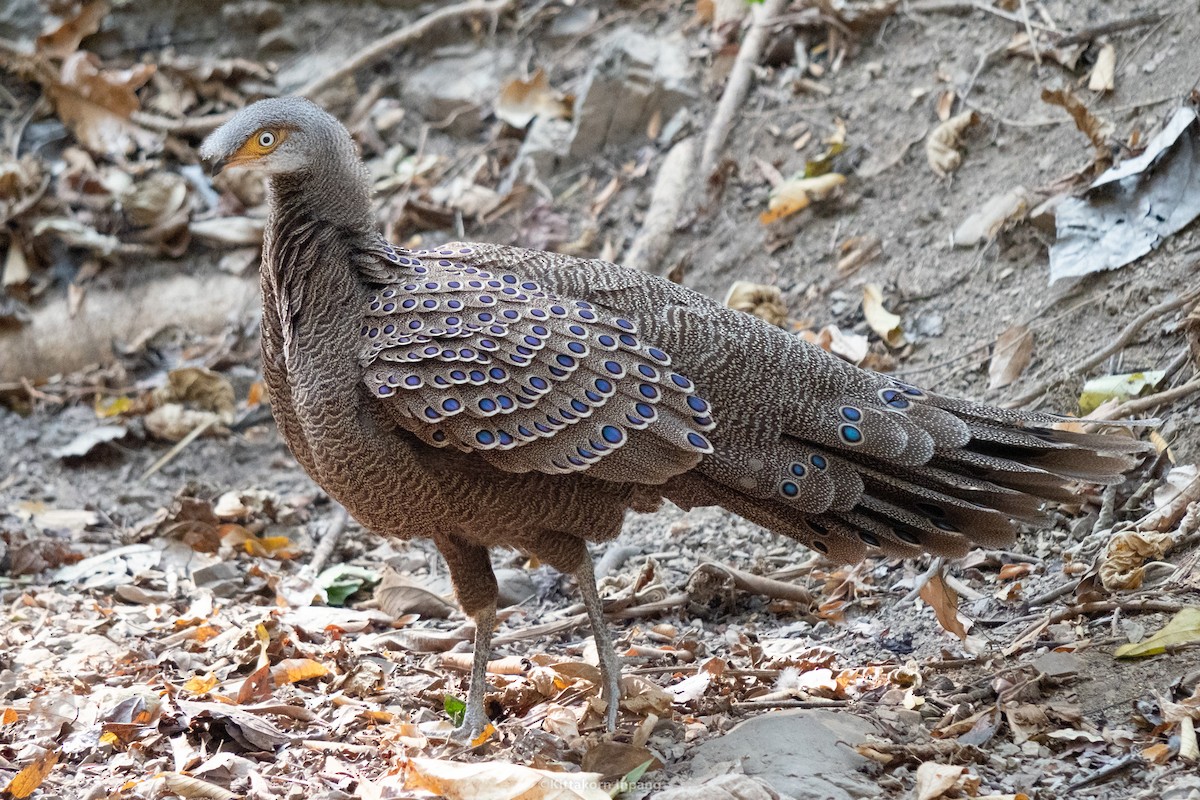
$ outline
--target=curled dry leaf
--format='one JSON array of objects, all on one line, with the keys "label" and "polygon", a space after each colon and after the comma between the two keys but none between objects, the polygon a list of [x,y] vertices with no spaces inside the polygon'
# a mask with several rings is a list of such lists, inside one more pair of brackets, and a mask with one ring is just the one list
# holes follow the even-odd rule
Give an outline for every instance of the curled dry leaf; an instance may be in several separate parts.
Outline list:
[{"label": "curled dry leaf", "polygon": [[923,762],[917,769],[915,785],[917,800],[935,800],[953,793],[961,793],[975,797],[981,780],[969,772],[967,766],[938,764],[934,762]]},{"label": "curled dry leaf", "polygon": [[1105,589],[1112,591],[1138,589],[1142,584],[1145,573],[1144,563],[1148,560],[1161,558],[1175,543],[1175,537],[1168,533],[1125,531],[1116,534],[1110,539],[1098,568],[1098,574]]},{"label": "curled dry leaf", "polygon": [[611,800],[607,792],[600,788],[601,775],[597,773],[565,773],[540,770],[501,761],[467,763],[425,758],[409,758],[399,788],[406,790],[424,790],[451,800],[578,800]]},{"label": "curled dry leaf", "polygon": [[39,53],[56,58],[64,58],[77,51],[82,40],[98,31],[102,20],[110,10],[108,0],[84,0],[54,5],[67,12],[54,24],[36,38],[36,49]]},{"label": "curled dry leaf", "polygon": [[1108,92],[1113,90],[1115,86],[1116,49],[1111,43],[1105,43],[1101,47],[1089,78],[1088,90],[1099,92]]},{"label": "curled dry leaf", "polygon": [[1030,206],[1030,195],[1024,187],[1019,186],[1002,194],[994,196],[973,212],[957,227],[952,236],[952,242],[955,246],[968,247],[993,240],[1002,230],[1024,217]]},{"label": "curled dry leaf", "polygon": [[933,171],[944,178],[955,171],[961,165],[962,155],[959,151],[960,139],[967,129],[975,125],[980,121],[978,116],[973,110],[958,114],[935,127],[926,140],[925,149],[928,162]]},{"label": "curled dry leaf", "polygon": [[496,116],[513,127],[523,129],[536,117],[552,119],[570,119],[572,99],[551,88],[548,76],[543,69],[538,69],[528,80],[514,79],[505,84],[501,90],[495,109]]},{"label": "curled dry leaf", "polygon": [[964,619],[958,610],[958,596],[945,581],[939,572],[929,578],[921,588],[919,594],[922,600],[934,610],[935,615],[943,629],[953,634],[963,640],[967,638],[968,625],[964,624]]},{"label": "curled dry leaf", "polygon": [[198,239],[217,245],[236,246],[261,245],[265,224],[264,219],[240,216],[233,216],[190,222],[189,232]]},{"label": "curled dry leaf", "polygon": [[816,332],[810,331],[801,331],[798,335],[806,341],[838,356],[853,364],[858,365],[867,357],[870,347],[868,337],[864,335],[844,332],[836,325],[829,325]]},{"label": "curled dry leaf", "polygon": [[1165,372],[1160,370],[1152,370],[1141,372],[1103,376],[1089,380],[1085,383],[1079,399],[1080,413],[1088,414],[1107,401],[1114,400],[1122,402],[1150,393],[1165,377]]},{"label": "curled dry leaf", "polygon": [[1025,370],[1030,362],[1033,350],[1034,338],[1028,327],[1019,324],[1011,326],[999,335],[995,343],[989,366],[989,389],[1003,388],[1015,382]]},{"label": "curled dry leaf", "polygon": [[1088,137],[1094,149],[1094,166],[1097,171],[1103,170],[1112,163],[1111,150],[1107,142],[1114,131],[1111,123],[1098,117],[1090,111],[1080,98],[1068,89],[1060,89],[1056,90],[1044,89],[1040,97],[1044,102],[1064,108],[1071,116],[1078,130]]},{"label": "curled dry leaf", "polygon": [[724,300],[725,306],[750,314],[776,326],[784,326],[788,318],[788,310],[779,287],[752,283],[747,281],[736,281],[730,288]]},{"label": "curled dry leaf", "polygon": [[905,344],[905,337],[901,325],[901,318],[884,307],[882,289],[876,284],[864,284],[863,289],[863,313],[869,327],[891,348],[897,348]]},{"label": "curled dry leaf", "polygon": [[156,151],[162,142],[159,136],[132,123],[129,118],[139,107],[136,90],[145,84],[155,72],[155,66],[143,63],[126,70],[103,70],[96,55],[84,51],[77,51],[66,58],[62,65],[58,81],[44,87],[59,117],[85,149],[97,155],[118,158],[139,150]]},{"label": "curled dry leaf", "polygon": [[767,210],[760,215],[760,222],[765,225],[787,217],[808,207],[812,202],[827,199],[846,182],[845,176],[835,172],[830,172],[814,177],[801,177],[789,179],[775,188],[771,193]]}]

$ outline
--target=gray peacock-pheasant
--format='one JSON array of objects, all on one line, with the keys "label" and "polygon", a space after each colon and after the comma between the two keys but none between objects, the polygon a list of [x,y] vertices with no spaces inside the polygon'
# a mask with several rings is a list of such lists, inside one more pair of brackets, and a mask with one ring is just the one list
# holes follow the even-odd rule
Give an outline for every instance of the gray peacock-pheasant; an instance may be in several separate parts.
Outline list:
[{"label": "gray peacock-pheasant", "polygon": [[1000,546],[1012,541],[1015,521],[1041,520],[1044,501],[1071,499],[1073,482],[1115,483],[1143,446],[1131,439],[1055,431],[1058,416],[1032,411],[1010,411],[944,397],[847,364],[769,324],[665,280],[606,262],[487,244],[451,244],[423,252],[393,247],[377,233],[365,170],[343,125],[308,100],[278,97],[248,106],[204,141],[202,153],[215,167],[254,166],[268,174],[270,212],[262,263],[262,365],[279,431],[306,472],[364,525],[385,536],[432,538],[446,559],[460,605],[477,623],[464,735],[475,735],[485,726],[484,695],[497,592],[488,549],[514,547],[576,577],[595,633],[610,729],[616,721],[620,669],[605,626],[586,544],[617,537],[627,509],[654,510],[665,498],[684,508],[716,504],[842,562],[870,554],[963,554],[971,545]]}]

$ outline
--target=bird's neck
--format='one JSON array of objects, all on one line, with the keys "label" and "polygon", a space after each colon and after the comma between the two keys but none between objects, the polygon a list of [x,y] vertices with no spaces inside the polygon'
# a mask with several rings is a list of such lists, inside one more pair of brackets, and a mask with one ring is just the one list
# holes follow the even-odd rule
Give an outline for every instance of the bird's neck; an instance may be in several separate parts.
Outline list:
[{"label": "bird's neck", "polygon": [[319,169],[299,173],[272,176],[268,182],[268,198],[273,222],[285,224],[309,221],[339,229],[352,234],[372,230],[375,224],[370,203],[370,189],[365,169],[354,159],[345,159],[346,163],[338,163]]}]

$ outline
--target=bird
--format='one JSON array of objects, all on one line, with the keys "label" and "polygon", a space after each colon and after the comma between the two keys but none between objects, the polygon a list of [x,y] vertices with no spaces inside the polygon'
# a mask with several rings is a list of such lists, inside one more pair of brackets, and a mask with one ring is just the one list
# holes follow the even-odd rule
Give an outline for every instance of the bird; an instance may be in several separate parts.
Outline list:
[{"label": "bird", "polygon": [[496,619],[497,585],[489,554],[494,548],[517,550],[576,578],[597,647],[606,726],[614,730],[620,697],[620,666],[607,630],[587,544],[614,540],[629,510],[652,511],[668,500],[683,509],[716,505],[841,563],[857,562],[868,556],[962,555],[972,546],[1005,547],[1022,524],[1044,520],[1047,502],[1077,502],[1080,483],[1117,484],[1147,446],[1133,437],[1064,430],[1064,416],[1032,410],[1008,410],[947,396],[848,363],[780,328],[668,280],[608,262],[496,244],[456,242],[410,250],[385,240],[372,210],[370,179],[349,132],[336,118],[308,99],[283,96],[249,103],[204,140],[199,153],[213,168],[255,168],[266,175],[269,213],[261,258],[261,359],[273,416],[284,441],[306,473],[365,527],[387,537],[431,539],[444,558],[459,606],[476,623],[465,715],[454,735],[471,739],[486,729],[486,671]]}]

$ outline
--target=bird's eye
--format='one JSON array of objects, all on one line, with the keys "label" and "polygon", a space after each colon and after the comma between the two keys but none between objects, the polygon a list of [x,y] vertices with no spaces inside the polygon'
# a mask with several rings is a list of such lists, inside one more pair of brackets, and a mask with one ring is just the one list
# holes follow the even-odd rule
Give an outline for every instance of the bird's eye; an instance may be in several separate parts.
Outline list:
[{"label": "bird's eye", "polygon": [[275,145],[276,141],[276,137],[275,134],[269,131],[263,131],[259,133],[257,141],[258,145],[262,148],[269,148]]}]

